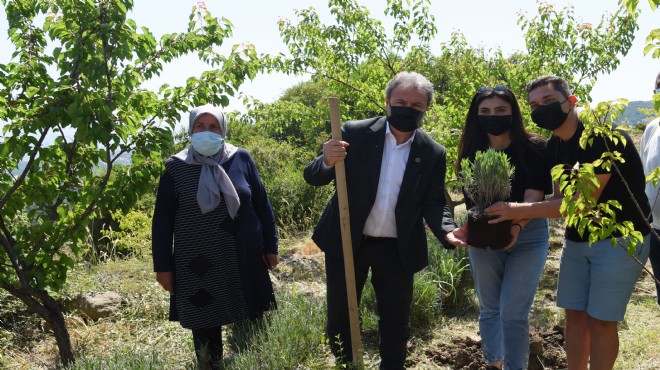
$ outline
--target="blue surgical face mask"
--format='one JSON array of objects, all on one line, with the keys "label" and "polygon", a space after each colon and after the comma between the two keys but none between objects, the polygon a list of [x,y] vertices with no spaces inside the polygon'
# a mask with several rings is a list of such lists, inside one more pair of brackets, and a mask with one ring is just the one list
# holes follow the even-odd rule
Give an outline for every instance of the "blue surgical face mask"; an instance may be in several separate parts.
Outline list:
[{"label": "blue surgical face mask", "polygon": [[224,140],[221,135],[214,132],[208,131],[202,131],[204,132],[193,133],[191,138],[193,148],[200,154],[206,156],[211,156],[216,154],[222,147],[224,143]]}]

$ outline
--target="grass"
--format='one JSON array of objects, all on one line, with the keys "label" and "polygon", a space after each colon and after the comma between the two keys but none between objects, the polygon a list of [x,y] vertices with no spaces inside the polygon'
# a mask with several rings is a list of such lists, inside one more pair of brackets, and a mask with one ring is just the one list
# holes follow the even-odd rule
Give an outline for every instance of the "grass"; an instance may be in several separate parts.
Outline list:
[{"label": "grass", "polygon": [[325,318],[325,310],[322,303],[315,299],[298,294],[294,290],[286,294],[279,294],[280,300],[278,312],[269,314],[262,330],[257,330],[250,340],[243,338],[242,343],[235,355],[228,362],[228,367],[239,369],[274,369],[278,368],[291,369],[298,367],[298,365],[305,364],[305,368],[323,368],[328,367],[324,360],[327,356],[326,341],[324,334]]},{"label": "grass", "polygon": [[[615,369],[660,369],[660,308],[655,297],[646,296],[646,297],[634,296],[629,305],[625,319],[619,326],[620,349],[619,356],[615,365]],[[646,279],[650,280],[647,276]]]},{"label": "grass", "polygon": [[[112,317],[94,322],[85,320],[75,313],[66,314],[77,362],[70,369],[196,369],[190,331],[167,321],[168,305],[167,295],[156,282],[148,259],[131,258],[109,261],[93,266],[82,264],[71,272],[66,287],[58,296],[63,300],[84,293],[113,290],[121,294],[124,300],[121,310]],[[310,280],[287,280],[282,272],[287,270],[282,266],[274,274],[279,310],[268,314],[262,327],[227,326],[224,331],[226,367],[230,369],[326,369],[335,367],[323,332],[325,324],[325,304],[322,292],[310,292],[309,287],[318,284],[318,277]],[[447,252],[431,240],[430,257],[431,265],[416,276],[409,356],[414,368],[443,368],[428,357],[429,350],[449,345],[458,338],[478,338],[478,304],[470,277],[464,250]],[[0,291],[0,369],[54,369],[57,365],[57,352],[53,338],[44,328],[41,320],[28,313],[20,302]],[[629,305],[626,319],[620,326],[621,347],[616,369],[641,369],[660,368],[660,342],[656,339],[660,328],[660,314],[651,280],[643,276]],[[539,332],[563,324],[563,314],[554,302],[560,247],[554,242],[530,316],[531,326]],[[374,312],[375,300],[371,286],[367,283],[362,299],[363,345],[366,368],[377,367],[377,317]],[[306,256],[313,254],[306,239],[286,246],[286,253],[298,252]]]}]

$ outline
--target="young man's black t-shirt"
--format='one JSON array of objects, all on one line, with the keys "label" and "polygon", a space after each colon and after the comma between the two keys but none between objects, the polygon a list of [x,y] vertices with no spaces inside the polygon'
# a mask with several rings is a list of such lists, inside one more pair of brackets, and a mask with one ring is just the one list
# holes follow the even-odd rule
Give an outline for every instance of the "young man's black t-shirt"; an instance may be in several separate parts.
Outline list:
[{"label": "young man's black t-shirt", "polygon": [[[610,200],[617,200],[622,206],[621,210],[615,209],[617,224],[627,220],[633,222],[635,230],[640,231],[644,236],[650,232],[643,215],[650,215],[650,208],[648,200],[645,194],[645,177],[640,157],[630,137],[626,132],[618,130],[626,140],[625,146],[620,142],[616,145],[610,140],[599,136],[595,136],[591,145],[587,145],[586,149],[582,149],[578,143],[584,130],[583,124],[578,121],[578,127],[572,138],[565,142],[553,134],[548,141],[548,152],[551,170],[555,165],[562,164],[568,169],[572,168],[576,163],[591,163],[601,158],[602,153],[618,151],[625,162],[615,162],[632,193],[635,201],[640,205],[638,209],[619,175],[613,167],[608,171],[600,167],[594,167],[595,174],[602,174],[611,173],[611,176],[600,196],[597,203],[605,203]],[[566,239],[576,242],[587,242],[589,235],[587,230],[581,238],[576,228],[567,227],[565,234]],[[613,233],[612,237],[619,237],[619,233]]]}]

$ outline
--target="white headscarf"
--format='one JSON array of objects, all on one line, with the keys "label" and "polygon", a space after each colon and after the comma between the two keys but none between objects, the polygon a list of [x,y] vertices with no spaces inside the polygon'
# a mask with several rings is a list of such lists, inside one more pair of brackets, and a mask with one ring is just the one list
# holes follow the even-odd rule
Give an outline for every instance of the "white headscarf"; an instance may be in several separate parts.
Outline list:
[{"label": "white headscarf", "polygon": [[[225,142],[219,151],[214,156],[205,156],[200,154],[190,145],[180,152],[173,156],[191,165],[201,165],[202,169],[199,180],[197,194],[197,200],[203,215],[215,209],[220,203],[220,192],[223,193],[230,217],[234,219],[240,206],[240,200],[233,184],[221,165],[231,158],[239,148],[231,144]],[[210,114],[218,120],[221,128],[221,136],[225,139],[227,131],[227,124],[224,115],[218,106],[206,105],[196,107],[190,112],[188,133],[191,135],[195,121],[204,114]]]}]

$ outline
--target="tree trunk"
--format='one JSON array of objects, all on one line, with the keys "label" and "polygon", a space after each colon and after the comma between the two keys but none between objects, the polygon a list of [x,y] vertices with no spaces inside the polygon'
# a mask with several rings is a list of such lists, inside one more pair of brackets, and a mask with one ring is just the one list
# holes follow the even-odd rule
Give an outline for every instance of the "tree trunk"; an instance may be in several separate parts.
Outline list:
[{"label": "tree trunk", "polygon": [[31,311],[43,318],[53,331],[58,349],[61,363],[65,366],[69,365],[74,362],[74,357],[71,344],[70,337],[62,311],[60,307],[54,299],[44,290],[29,288],[17,288],[7,284],[2,284],[3,288],[26,304]]}]

